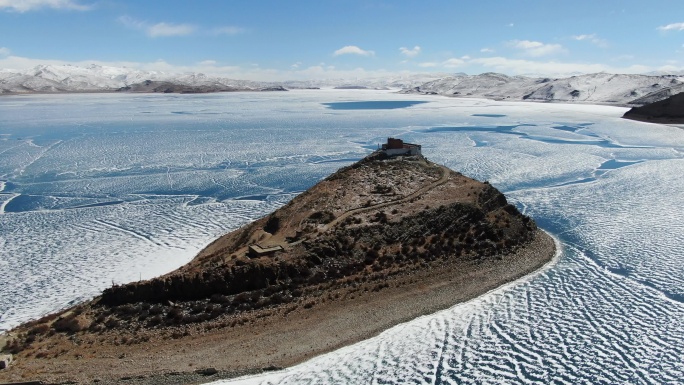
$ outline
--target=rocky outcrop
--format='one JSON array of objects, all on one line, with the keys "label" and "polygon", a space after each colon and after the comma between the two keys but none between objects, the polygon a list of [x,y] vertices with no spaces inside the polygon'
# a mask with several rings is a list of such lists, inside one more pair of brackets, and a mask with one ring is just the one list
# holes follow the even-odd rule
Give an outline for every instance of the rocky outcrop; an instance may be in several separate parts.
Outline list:
[{"label": "rocky outcrop", "polygon": [[551,259],[555,251],[554,241],[514,207],[494,187],[429,162],[419,156],[391,157],[377,153],[334,173],[271,214],[214,241],[185,266],[169,274],[151,280],[112,287],[96,299],[25,324],[9,332],[3,350],[17,357],[10,371],[0,371],[0,382],[11,382],[31,378],[50,383],[121,383],[133,379],[140,384],[206,382],[206,376],[231,377],[293,365],[325,352],[370,337],[396,324],[464,302],[537,270]]},{"label": "rocky outcrop", "polygon": [[9,367],[12,361],[12,356],[11,354],[8,354],[4,355],[0,355],[0,370],[5,369]]},{"label": "rocky outcrop", "polygon": [[187,85],[166,81],[160,81],[146,80],[142,82],[130,85],[117,89],[118,92],[158,93],[201,93],[224,92],[239,91],[239,89],[218,84],[212,85],[201,85],[195,86]]},{"label": "rocky outcrop", "polygon": [[263,88],[259,91],[288,91],[287,89],[281,86],[274,86],[270,87]]},{"label": "rocky outcrop", "polygon": [[684,124],[684,91],[666,99],[639,107],[635,107],[626,112],[623,116],[623,118],[647,122],[670,124]]},{"label": "rocky outcrop", "polygon": [[[272,214],[217,240],[190,263],[175,272],[153,280],[112,287],[103,293],[99,303],[108,306],[142,303],[166,304],[187,301],[228,302],[233,311],[276,305],[289,301],[324,283],[331,287],[356,279],[371,280],[419,267],[424,263],[442,259],[484,259],[507,253],[529,241],[536,228],[534,222],[522,215],[491,185],[475,181],[419,158],[401,161],[373,155],[358,163],[340,170]],[[266,246],[279,245],[285,250],[268,256],[251,259],[246,252],[249,246],[258,242]],[[412,198],[411,193],[433,185],[434,187]],[[356,212],[336,224],[336,220],[350,212]],[[245,301],[245,297],[259,299],[255,301]]]}]

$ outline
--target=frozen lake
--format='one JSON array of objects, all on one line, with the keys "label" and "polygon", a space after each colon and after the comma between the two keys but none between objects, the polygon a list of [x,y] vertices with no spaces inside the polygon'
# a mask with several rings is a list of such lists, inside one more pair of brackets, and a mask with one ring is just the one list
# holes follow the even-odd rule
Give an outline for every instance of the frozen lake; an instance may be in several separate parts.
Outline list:
[{"label": "frozen lake", "polygon": [[511,384],[677,384],[684,378],[684,183],[684,130],[618,119],[626,109],[601,106],[514,103],[408,95],[362,90],[312,90],[281,93],[239,93],[196,95],[53,95],[0,97],[0,331],[93,296],[112,284],[145,279],[176,269],[216,237],[268,213],[339,168],[364,156],[391,135],[422,144],[426,157],[477,179],[489,181],[562,243],[563,253],[556,264],[535,276],[444,311],[397,326],[372,339],[341,349],[284,371],[232,381],[228,383]]}]

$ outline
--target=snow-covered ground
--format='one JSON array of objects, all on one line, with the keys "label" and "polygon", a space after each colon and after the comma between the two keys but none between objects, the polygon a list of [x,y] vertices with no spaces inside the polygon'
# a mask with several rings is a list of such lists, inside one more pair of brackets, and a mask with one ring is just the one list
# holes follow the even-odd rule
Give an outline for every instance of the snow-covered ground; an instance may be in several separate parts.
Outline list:
[{"label": "snow-covered ground", "polygon": [[[426,157],[496,186],[562,243],[563,253],[557,263],[534,277],[441,312],[397,326],[372,339],[341,349],[281,372],[232,381],[236,383],[443,383],[674,384],[684,378],[684,270],[684,193],[684,131],[678,128],[621,120],[624,108],[582,105],[516,103],[365,91],[318,90],[283,93],[242,93],[199,95],[78,95],[5,97],[0,100],[0,208],[0,330],[94,295],[111,284],[145,278],[175,269],[217,236],[273,210],[330,173],[364,155],[391,135],[422,144]],[[324,103],[366,100],[428,102],[390,110],[328,108]]]}]

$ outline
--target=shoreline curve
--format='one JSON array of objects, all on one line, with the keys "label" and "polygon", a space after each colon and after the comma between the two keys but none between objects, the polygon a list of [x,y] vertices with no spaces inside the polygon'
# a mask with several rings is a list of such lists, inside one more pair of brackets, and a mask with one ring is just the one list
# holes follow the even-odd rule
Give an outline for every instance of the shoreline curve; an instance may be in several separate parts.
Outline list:
[{"label": "shoreline curve", "polygon": [[559,241],[537,228],[533,240],[508,255],[468,263],[443,261],[431,264],[422,269],[388,279],[390,286],[378,291],[360,290],[335,297],[325,292],[312,307],[301,306],[288,312],[266,315],[255,313],[244,323],[230,327],[207,330],[190,330],[189,334],[172,337],[161,335],[154,336],[147,342],[135,345],[90,343],[75,345],[68,338],[64,341],[72,350],[67,354],[46,358],[23,357],[0,374],[0,383],[33,380],[51,383],[84,383],[142,385],[171,384],[194,384],[231,379],[294,367],[311,359],[377,336],[395,326],[451,308],[534,277],[552,266],[562,254]]},{"label": "shoreline curve", "polygon": [[237,377],[228,377],[219,379],[205,384],[207,385],[221,385],[242,384],[247,381],[254,380],[267,380],[268,377],[292,372],[314,360],[326,354],[350,347],[357,343],[363,342],[380,337],[391,329],[419,320],[426,317],[432,317],[444,312],[448,312],[455,308],[466,305],[489,295],[504,291],[510,288],[529,281],[549,270],[559,262],[563,254],[563,249],[559,239],[543,229],[539,229],[539,231],[550,237],[553,241],[555,250],[552,257],[538,269],[531,272],[512,281],[504,283],[499,286],[481,294],[464,301],[456,303],[449,307],[437,311],[433,313],[422,315],[410,320],[399,323],[391,327],[368,339],[361,340],[333,351],[312,357],[295,365],[269,372],[264,371],[257,374],[253,374]]}]

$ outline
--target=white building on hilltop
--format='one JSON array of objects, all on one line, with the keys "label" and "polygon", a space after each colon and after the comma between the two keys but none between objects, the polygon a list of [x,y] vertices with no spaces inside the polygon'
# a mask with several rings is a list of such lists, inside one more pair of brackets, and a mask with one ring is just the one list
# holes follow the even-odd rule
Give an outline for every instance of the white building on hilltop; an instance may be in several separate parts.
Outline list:
[{"label": "white building on hilltop", "polygon": [[394,138],[388,138],[387,143],[382,145],[382,151],[388,156],[394,156],[405,155],[409,156],[414,155],[422,155],[421,149],[421,145],[403,142],[403,140]]}]

